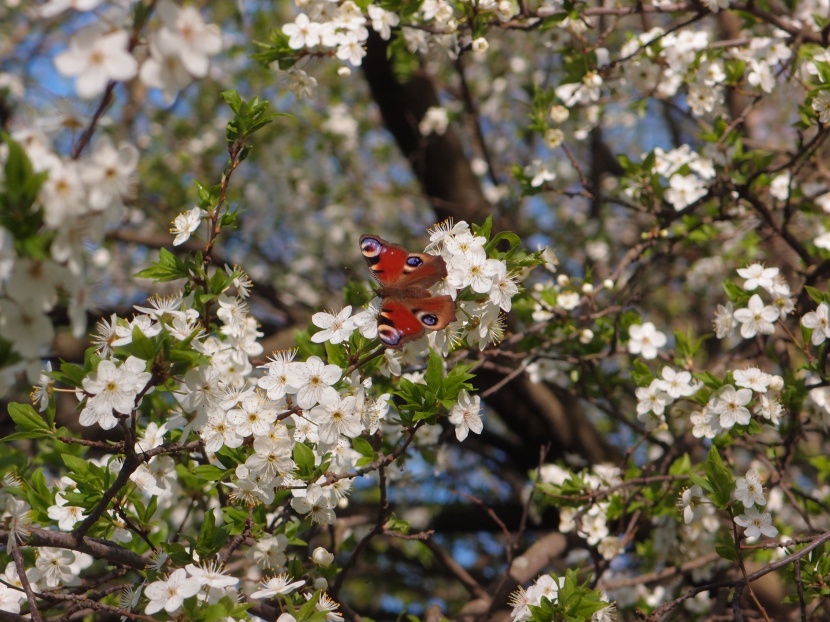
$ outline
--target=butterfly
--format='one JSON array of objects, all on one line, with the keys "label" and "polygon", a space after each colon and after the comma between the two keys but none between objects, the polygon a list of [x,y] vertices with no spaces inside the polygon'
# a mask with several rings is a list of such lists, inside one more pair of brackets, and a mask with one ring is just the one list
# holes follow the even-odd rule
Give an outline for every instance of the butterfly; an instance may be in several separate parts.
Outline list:
[{"label": "butterfly", "polygon": [[450,295],[432,296],[427,289],[448,275],[443,257],[419,253],[410,253],[404,247],[386,241],[375,235],[365,234],[360,237],[360,249],[374,277],[381,286],[377,293],[381,300],[378,316],[378,337],[386,347],[398,349],[408,342],[422,337],[426,330],[436,331],[444,328],[455,319],[455,303]]}]

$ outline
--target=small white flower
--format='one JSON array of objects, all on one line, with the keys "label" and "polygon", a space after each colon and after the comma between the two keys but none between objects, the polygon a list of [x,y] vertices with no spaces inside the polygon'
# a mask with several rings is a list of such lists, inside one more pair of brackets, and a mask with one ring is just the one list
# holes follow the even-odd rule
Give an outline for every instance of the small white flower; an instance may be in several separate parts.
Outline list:
[{"label": "small white flower", "polygon": [[820,122],[825,124],[830,123],[830,91],[826,90],[820,90],[813,99],[811,106],[818,116]]},{"label": "small white flower", "polygon": [[696,411],[690,415],[690,422],[693,426],[692,433],[695,438],[702,438],[713,439],[721,428],[720,427],[717,414],[713,412],[709,407],[701,411]]},{"label": "small white flower", "polygon": [[694,485],[683,491],[678,505],[682,508],[685,524],[691,524],[694,520],[698,520],[702,515],[704,499],[703,491],[699,485]]},{"label": "small white flower", "polygon": [[238,578],[224,574],[222,571],[221,566],[214,561],[200,564],[202,565],[187,564],[185,568],[188,574],[192,577],[198,579],[201,585],[210,588],[222,589],[235,585],[239,582]]},{"label": "small white flower", "polygon": [[670,398],[669,394],[664,391],[659,380],[655,378],[648,387],[638,387],[635,392],[638,401],[637,408],[638,418],[642,415],[649,413],[653,413],[661,417]]},{"label": "small white flower", "polygon": [[667,342],[667,338],[665,334],[657,330],[655,326],[652,322],[646,322],[642,325],[636,324],[629,327],[629,335],[628,352],[634,355],[642,354],[643,358],[650,360],[656,358],[658,353],[658,349],[664,346]]},{"label": "small white flower", "polygon": [[720,415],[720,426],[724,429],[730,429],[736,424],[746,425],[750,422],[751,416],[749,410],[745,407],[752,400],[752,390],[745,388],[737,390],[732,385],[726,385],[720,391],[710,402],[710,406],[714,413]]},{"label": "small white flower", "polygon": [[769,396],[761,394],[758,399],[755,410],[756,414],[768,420],[772,426],[776,426],[779,424],[779,420],[783,410],[783,408],[779,400]]},{"label": "small white flower", "polygon": [[480,414],[480,396],[470,396],[466,390],[462,390],[458,396],[458,401],[451,409],[449,415],[449,422],[456,427],[456,436],[458,441],[463,441],[471,431],[476,434],[480,434],[483,429],[483,423]]},{"label": "small white flower", "polygon": [[478,37],[472,41],[471,46],[472,52],[479,54],[484,54],[487,50],[489,48],[489,44],[486,38],[482,37]]},{"label": "small white flower", "polygon": [[178,568],[165,579],[151,583],[145,590],[145,595],[150,601],[145,609],[145,614],[150,615],[163,609],[170,614],[176,611],[182,606],[185,599],[194,596],[202,587],[201,581],[197,578],[193,577],[188,578],[186,571],[182,568]]},{"label": "small white flower", "polygon": [[99,363],[98,368],[82,381],[83,390],[89,397],[79,419],[81,425],[90,426],[97,423],[104,429],[110,429],[118,423],[112,411],[128,416],[136,406],[135,401],[138,394],[150,379],[152,374],[143,371],[146,364],[138,358],[129,357],[139,363],[133,370],[134,365],[125,363],[118,368],[112,360],[104,360]]},{"label": "small white flower", "polygon": [[766,392],[773,377],[763,372],[759,369],[755,367],[751,367],[743,370],[737,370],[732,373],[737,386],[747,388],[760,393]]},{"label": "small white flower", "polygon": [[565,292],[559,294],[556,301],[558,306],[567,311],[575,309],[579,305],[580,299],[579,293],[575,292]]},{"label": "small white flower", "polygon": [[723,339],[731,335],[737,323],[734,317],[734,311],[732,303],[730,302],[725,305],[718,305],[713,323],[717,339]]},{"label": "small white flower", "polygon": [[315,343],[322,343],[329,340],[332,344],[338,344],[348,339],[357,326],[351,316],[352,306],[347,306],[336,314],[321,312],[315,313],[312,317],[312,323],[316,326],[323,329],[311,336],[311,341]]},{"label": "small white flower", "polygon": [[291,505],[294,510],[301,514],[310,514],[312,521],[316,523],[324,525],[333,524],[336,518],[334,513],[331,508],[332,501],[330,497],[322,488],[319,484],[312,484],[304,491],[292,491],[296,495],[304,493],[304,496],[296,496],[291,500]]},{"label": "small white flower", "polygon": [[747,471],[746,476],[737,478],[734,494],[735,498],[742,503],[747,508],[757,505],[761,506],[766,504],[766,500],[763,493],[763,487],[758,474],[753,468]]},{"label": "small white flower", "polygon": [[262,582],[261,589],[251,594],[251,598],[259,599],[260,598],[271,598],[278,595],[288,594],[305,584],[305,580],[299,580],[290,582],[287,574],[281,574]]},{"label": "small white flower", "polygon": [[681,175],[677,174],[672,176],[669,181],[669,187],[664,194],[665,200],[671,204],[677,212],[681,210],[702,198],[709,192],[703,181],[695,175]]},{"label": "small white flower", "polygon": [[761,513],[756,507],[751,507],[746,510],[745,514],[735,517],[734,522],[745,529],[744,535],[748,538],[755,540],[762,535],[772,538],[778,534],[778,530],[772,524],[771,514],[768,512]]},{"label": "small white flower", "polygon": [[289,384],[289,375],[292,368],[295,364],[291,362],[296,354],[296,350],[290,350],[277,353],[262,367],[266,369],[266,374],[257,381],[258,386],[266,391],[268,398],[272,400],[279,400],[288,393],[293,393],[297,390]]},{"label": "small white flower", "polygon": [[427,136],[431,134],[442,135],[446,132],[449,121],[447,110],[441,107],[434,106],[427,109],[426,113],[419,123],[419,131],[422,136]]},{"label": "small white flower", "polygon": [[745,340],[754,337],[757,333],[766,334],[772,334],[775,330],[774,323],[779,317],[780,313],[777,307],[769,305],[765,305],[758,294],[754,294],[750,299],[748,303],[748,307],[744,309],[739,309],[734,312],[734,316],[737,321],[741,323],[740,333]]},{"label": "small white flower", "polygon": [[125,81],[134,77],[138,69],[138,63],[128,50],[129,34],[124,30],[117,30],[105,34],[95,28],[76,34],[70,41],[70,48],[55,57],[56,68],[63,75],[76,77],[75,87],[79,97],[90,99],[103,93],[109,81]]},{"label": "small white flower", "polygon": [[775,267],[765,268],[761,263],[753,263],[745,268],[737,269],[737,273],[742,277],[746,279],[744,286],[744,291],[751,291],[759,287],[771,292],[774,285],[774,279],[779,273],[779,269]]},{"label": "small white flower", "polygon": [[691,396],[696,392],[697,386],[693,382],[691,373],[687,371],[683,371],[677,372],[668,366],[664,366],[661,373],[662,378],[658,381],[661,389],[674,399]]},{"label": "small white flower", "polygon": [[544,162],[539,159],[535,159],[528,165],[523,170],[524,175],[531,178],[530,183],[531,187],[536,188],[540,187],[547,182],[552,181],[556,179],[556,174],[548,168]]},{"label": "small white flower", "polygon": [[58,528],[63,531],[71,531],[76,523],[82,521],[85,517],[82,507],[74,506],[68,506],[63,494],[58,492],[55,499],[56,504],[48,508],[48,517],[58,522]]},{"label": "small white flower", "polygon": [[448,265],[448,272],[447,283],[457,290],[469,286],[475,293],[489,293],[493,287],[494,279],[500,268],[501,262],[495,259],[488,259],[484,253],[477,253],[460,254],[453,256]]},{"label": "small white flower", "polygon": [[821,345],[826,339],[830,338],[830,308],[827,303],[821,302],[815,311],[809,312],[802,317],[801,324],[807,328],[812,329],[811,343],[815,346]]},{"label": "small white flower", "polygon": [[317,432],[320,441],[325,444],[335,444],[342,435],[353,438],[361,434],[363,427],[359,416],[354,411],[355,398],[350,396],[343,398],[337,395],[330,399],[326,398],[321,399],[321,403],[312,409],[309,414],[314,422],[318,424]]},{"label": "small white flower", "polygon": [[42,547],[37,550],[38,555],[35,565],[40,574],[43,581],[47,587],[52,588],[69,584],[77,577],[76,573],[71,569],[76,560],[75,552],[66,549],[46,547]]},{"label": "small white flower", "polygon": [[309,17],[304,13],[300,13],[293,23],[285,24],[282,29],[285,34],[289,36],[289,47],[296,50],[306,47],[314,47],[320,44],[321,24],[310,21]]},{"label": "small white flower", "polygon": [[181,213],[173,220],[173,226],[169,231],[176,235],[173,244],[175,246],[182,244],[188,240],[191,234],[195,232],[201,223],[202,219],[207,213],[199,207],[195,207],[190,210]]},{"label": "small white flower", "polygon": [[367,9],[369,17],[372,21],[372,28],[380,35],[382,39],[387,40],[391,39],[391,28],[397,26],[400,21],[398,14],[393,11],[388,11],[375,4],[370,4]]},{"label": "small white flower", "polygon": [[288,384],[296,388],[297,402],[300,408],[307,409],[318,403],[335,401],[340,397],[332,386],[340,379],[342,371],[338,366],[330,364],[326,365],[318,356],[312,356],[304,363],[295,363],[288,372]]},{"label": "small white flower", "polygon": [[515,275],[508,275],[506,265],[500,261],[494,265],[493,283],[489,295],[490,301],[501,308],[504,312],[510,312],[512,305],[512,298],[518,294],[518,287]]}]

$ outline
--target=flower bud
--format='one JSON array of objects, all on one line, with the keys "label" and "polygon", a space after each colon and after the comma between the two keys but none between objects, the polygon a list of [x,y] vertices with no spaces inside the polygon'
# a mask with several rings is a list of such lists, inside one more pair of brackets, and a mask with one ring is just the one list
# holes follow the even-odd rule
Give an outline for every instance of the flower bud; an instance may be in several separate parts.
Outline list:
[{"label": "flower bud", "polygon": [[322,547],[317,547],[312,554],[312,560],[318,565],[323,566],[327,566],[331,564],[334,559],[334,555]]}]

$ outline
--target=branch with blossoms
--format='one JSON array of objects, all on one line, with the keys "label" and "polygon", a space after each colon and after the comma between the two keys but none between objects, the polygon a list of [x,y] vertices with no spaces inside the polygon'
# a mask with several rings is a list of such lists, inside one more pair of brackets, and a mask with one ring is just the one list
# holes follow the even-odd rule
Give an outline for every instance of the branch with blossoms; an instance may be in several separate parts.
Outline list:
[{"label": "branch with blossoms", "polygon": [[[141,274],[169,281],[174,275],[189,278],[195,309],[181,296],[153,300],[129,323],[114,316],[102,325],[83,367],[67,363],[47,377],[37,392],[42,410],[51,411],[51,397],[60,385],[74,387],[82,405],[80,425],[121,431],[128,437],[118,453],[91,464],[70,456],[63,459],[73,470],[52,504],[42,477],[21,490],[39,520],[46,515],[71,534],[77,550],[49,560],[58,570],[45,580],[50,588],[66,582],[87,533],[101,531],[140,548],[149,544],[158,557],[145,579],[146,613],[187,611],[192,616],[211,588],[227,588],[238,582],[207,561],[184,568],[172,558],[178,549],[147,538],[154,513],[173,507],[174,491],[185,484],[204,490],[200,480],[230,487],[229,500],[248,509],[219,528],[208,513],[198,530],[197,555],[230,563],[242,553],[254,531],[254,508],[275,504],[294,517],[274,533],[277,543],[285,526],[334,524],[336,502],[345,500],[354,479],[380,472],[383,491],[386,471],[396,472],[420,429],[442,415],[455,428],[457,440],[482,431],[480,399],[469,394],[469,365],[458,364],[446,371],[440,349],[448,354],[463,338],[484,348],[501,334],[499,313],[518,291],[506,264],[533,266],[534,257],[516,255],[517,248],[495,251],[500,236],[488,242],[489,223],[473,232],[463,223],[436,228],[429,248],[443,253],[450,272],[444,287],[462,303],[463,316],[443,334],[431,333],[433,348],[423,370],[423,378],[380,383],[396,394],[398,427],[389,422],[390,390],[376,397],[367,366],[399,376],[403,360],[414,360],[427,345],[425,338],[378,360],[367,335],[377,330],[376,307],[363,312],[370,321],[351,318],[348,308],[338,315],[319,313],[311,319],[323,329],[302,340],[299,350],[274,354],[258,378],[247,359],[261,354],[241,290],[236,299],[225,293],[247,282],[232,272],[199,273],[209,264],[181,261],[163,253],[159,262]],[[307,581],[269,578],[252,598],[286,596]],[[52,434],[48,423],[23,408],[17,418],[19,436]],[[197,481],[177,481],[174,458],[188,464],[195,449],[205,456],[193,470]],[[331,591],[336,594],[349,573],[349,562],[340,569]],[[338,606],[324,593],[317,594],[317,606],[333,610]],[[379,515],[374,534],[384,532],[388,508]],[[364,538],[351,554],[352,565],[370,540]],[[208,309],[216,303],[218,327],[208,316]],[[174,413],[160,423],[155,413]],[[284,604],[299,605],[299,593]],[[233,525],[242,533],[229,539]],[[195,432],[200,442],[186,440]],[[237,609],[227,602],[229,616]]]}]

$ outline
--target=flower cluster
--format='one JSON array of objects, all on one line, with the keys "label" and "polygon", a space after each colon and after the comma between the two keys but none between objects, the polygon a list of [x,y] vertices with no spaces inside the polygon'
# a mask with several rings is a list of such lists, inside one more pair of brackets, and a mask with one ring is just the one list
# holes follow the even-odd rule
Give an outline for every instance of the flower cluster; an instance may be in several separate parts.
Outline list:
[{"label": "flower cluster", "polygon": [[[392,30],[402,22],[399,15],[376,4],[369,4],[363,13],[358,4],[348,0],[332,7],[322,3],[296,2],[305,12],[299,13],[293,21],[284,25],[281,30],[287,38],[289,48],[314,55],[333,52],[335,57],[355,67],[361,65],[366,52],[365,48],[369,34],[368,25],[385,40],[392,38]],[[455,15],[453,6],[444,0],[425,0],[416,13],[407,15],[408,20],[419,21],[429,25],[431,32],[412,26],[402,26],[402,33],[407,49],[411,52],[426,53],[432,44],[443,48],[452,58],[457,57],[462,43],[468,43],[481,55],[487,48],[487,40],[480,37],[474,41],[467,35],[461,36],[458,31],[460,22]],[[479,3],[476,8],[479,14],[491,13],[501,20],[508,19],[515,10],[509,1],[489,1]]]},{"label": "flower cluster", "polygon": [[[510,595],[509,603],[512,607],[511,618],[514,622],[525,622],[533,617],[534,609],[543,607],[545,603],[543,599],[554,605],[558,602],[560,590],[571,592],[571,589],[565,590],[568,579],[564,577],[557,578],[550,575],[541,575],[526,589],[520,588]],[[591,614],[590,622],[610,622],[614,620],[616,611],[614,604],[609,602],[606,593],[601,593],[596,597],[592,597],[595,611]]]},{"label": "flower cluster", "polygon": [[[101,95],[110,82],[126,81],[138,76],[147,87],[161,89],[165,100],[170,104],[177,94],[195,78],[203,78],[208,74],[210,56],[222,51],[222,38],[218,28],[211,24],[205,24],[200,13],[193,7],[179,7],[169,0],[163,0],[155,6],[163,26],[149,35],[149,55],[140,66],[132,52],[128,30],[97,24],[74,35],[68,49],[55,58],[56,68],[62,75],[75,78],[76,93],[86,100]],[[50,17],[55,13],[56,1],[42,7],[42,15]],[[97,3],[90,4],[74,3],[76,10],[92,10]]]},{"label": "flower cluster", "polygon": [[[16,232],[0,228],[0,336],[8,341],[23,360],[18,369],[25,368],[31,381],[37,382],[41,366],[39,359],[54,338],[54,327],[48,316],[61,299],[65,299],[74,336],[81,336],[86,328],[86,311],[90,303],[87,285],[88,255],[85,243],[100,243],[108,224],[123,217],[125,199],[131,197],[139,151],[129,143],[115,144],[107,137],[98,138],[88,156],[74,160],[61,157],[53,150],[49,136],[37,128],[13,131],[12,137],[24,150],[4,145],[0,155],[0,164],[5,165],[14,160],[14,166],[24,166],[20,161],[27,157],[34,173],[45,173],[47,177],[40,187],[31,211],[15,217],[50,240],[44,256],[31,257],[23,254],[24,244],[15,241]],[[0,394],[8,388],[0,382]],[[32,183],[31,180],[17,180],[21,183]]]},{"label": "flower cluster", "polygon": [[748,425],[753,414],[774,426],[778,425],[783,409],[778,397],[783,387],[783,379],[779,376],[768,374],[756,367],[733,371],[734,384],[726,384],[711,396],[703,410],[691,413],[692,432],[695,437],[711,439],[729,430],[736,425]]},{"label": "flower cluster", "polygon": [[[631,59],[622,65],[625,82],[639,92],[654,93],[663,98],[674,97],[684,85],[687,89],[686,102],[694,115],[699,117],[714,112],[723,106],[725,99],[723,86],[727,78],[724,61],[737,60],[745,62],[747,83],[770,94],[776,85],[775,68],[790,58],[792,52],[782,39],[787,35],[779,30],[774,37],[753,37],[746,47],[730,47],[724,52],[712,51],[709,35],[705,30],[666,33],[658,27],[634,37],[621,48],[619,56]],[[714,11],[728,6],[728,0],[713,0],[706,4]]]},{"label": "flower cluster", "polygon": [[[483,349],[500,341],[504,333],[502,312],[510,311],[513,297],[519,292],[515,276],[510,273],[504,261],[488,257],[484,247],[487,238],[474,235],[465,221],[454,225],[450,222],[437,226],[432,232],[426,252],[441,255],[446,263],[448,275],[444,282],[436,286],[437,293],[448,294],[456,299],[466,293],[476,296],[475,300],[465,300],[460,303],[461,317],[442,331],[431,332],[425,337],[406,346],[404,354],[423,352],[428,345],[446,355],[456,337],[465,338],[468,344]],[[377,337],[377,315],[381,301],[377,298],[369,303],[368,308],[352,316],[352,307],[347,307],[336,313],[316,313],[311,321],[322,330],[312,335],[312,341],[319,343],[327,341],[336,345],[347,340],[356,329],[369,339]]]},{"label": "flower cluster", "polygon": [[[734,328],[740,323],[740,336],[745,339],[750,339],[759,334],[769,335],[775,332],[775,322],[793,311],[796,305],[792,297],[790,287],[779,273],[779,269],[775,267],[768,268],[758,263],[753,263],[745,268],[737,270],[738,274],[745,279],[743,290],[747,292],[753,292],[748,301],[746,307],[733,310],[732,304],[718,306],[714,321],[716,336],[721,340],[731,335]],[[765,292],[771,300],[767,304],[757,291]]]},{"label": "flower cluster", "polygon": [[683,145],[666,153],[658,147],[654,151],[656,157],[655,166],[656,172],[668,181],[669,186],[664,193],[664,199],[678,211],[682,210],[701,198],[705,197],[708,192],[708,183],[714,179],[715,171],[712,161],[692,151],[688,145]]},{"label": "flower cluster", "polygon": [[[92,565],[94,561],[93,557],[84,553],[61,548],[45,547],[38,547],[36,563],[26,571],[26,577],[32,589],[38,592],[63,586],[80,586],[82,582],[79,577],[81,572]],[[0,611],[17,614],[21,612],[21,605],[26,599],[26,594],[22,587],[22,583],[15,562],[11,560],[0,575]]]},{"label": "flower cluster", "polygon": [[637,408],[637,418],[645,423],[649,430],[658,427],[665,422],[665,412],[674,400],[690,397],[695,394],[700,387],[699,383],[693,381],[691,373],[687,371],[677,371],[665,365],[662,370],[661,377],[653,379],[648,387],[638,387],[635,393],[638,401]]},{"label": "flower cluster", "polygon": [[[611,535],[608,525],[607,516],[611,501],[607,499],[601,501],[574,507],[560,507],[560,532],[565,533],[574,532],[592,546],[598,546],[601,554],[611,559],[621,552],[618,547],[619,540]],[[597,491],[621,483],[621,472],[615,467],[607,465],[596,465],[590,470],[585,470],[578,474],[580,484],[584,485],[586,491]],[[577,477],[569,471],[554,464],[545,464],[540,471],[540,481],[560,487],[567,481]]]},{"label": "flower cluster", "polygon": [[210,603],[214,603],[224,596],[229,596],[235,600],[239,597],[235,586],[239,579],[224,574],[221,568],[212,562],[204,565],[187,564],[184,568],[178,568],[168,574],[166,578],[150,583],[143,592],[149,601],[145,608],[145,614],[150,615],[163,610],[170,614],[174,613],[180,609],[185,599],[198,595],[198,600]]}]

